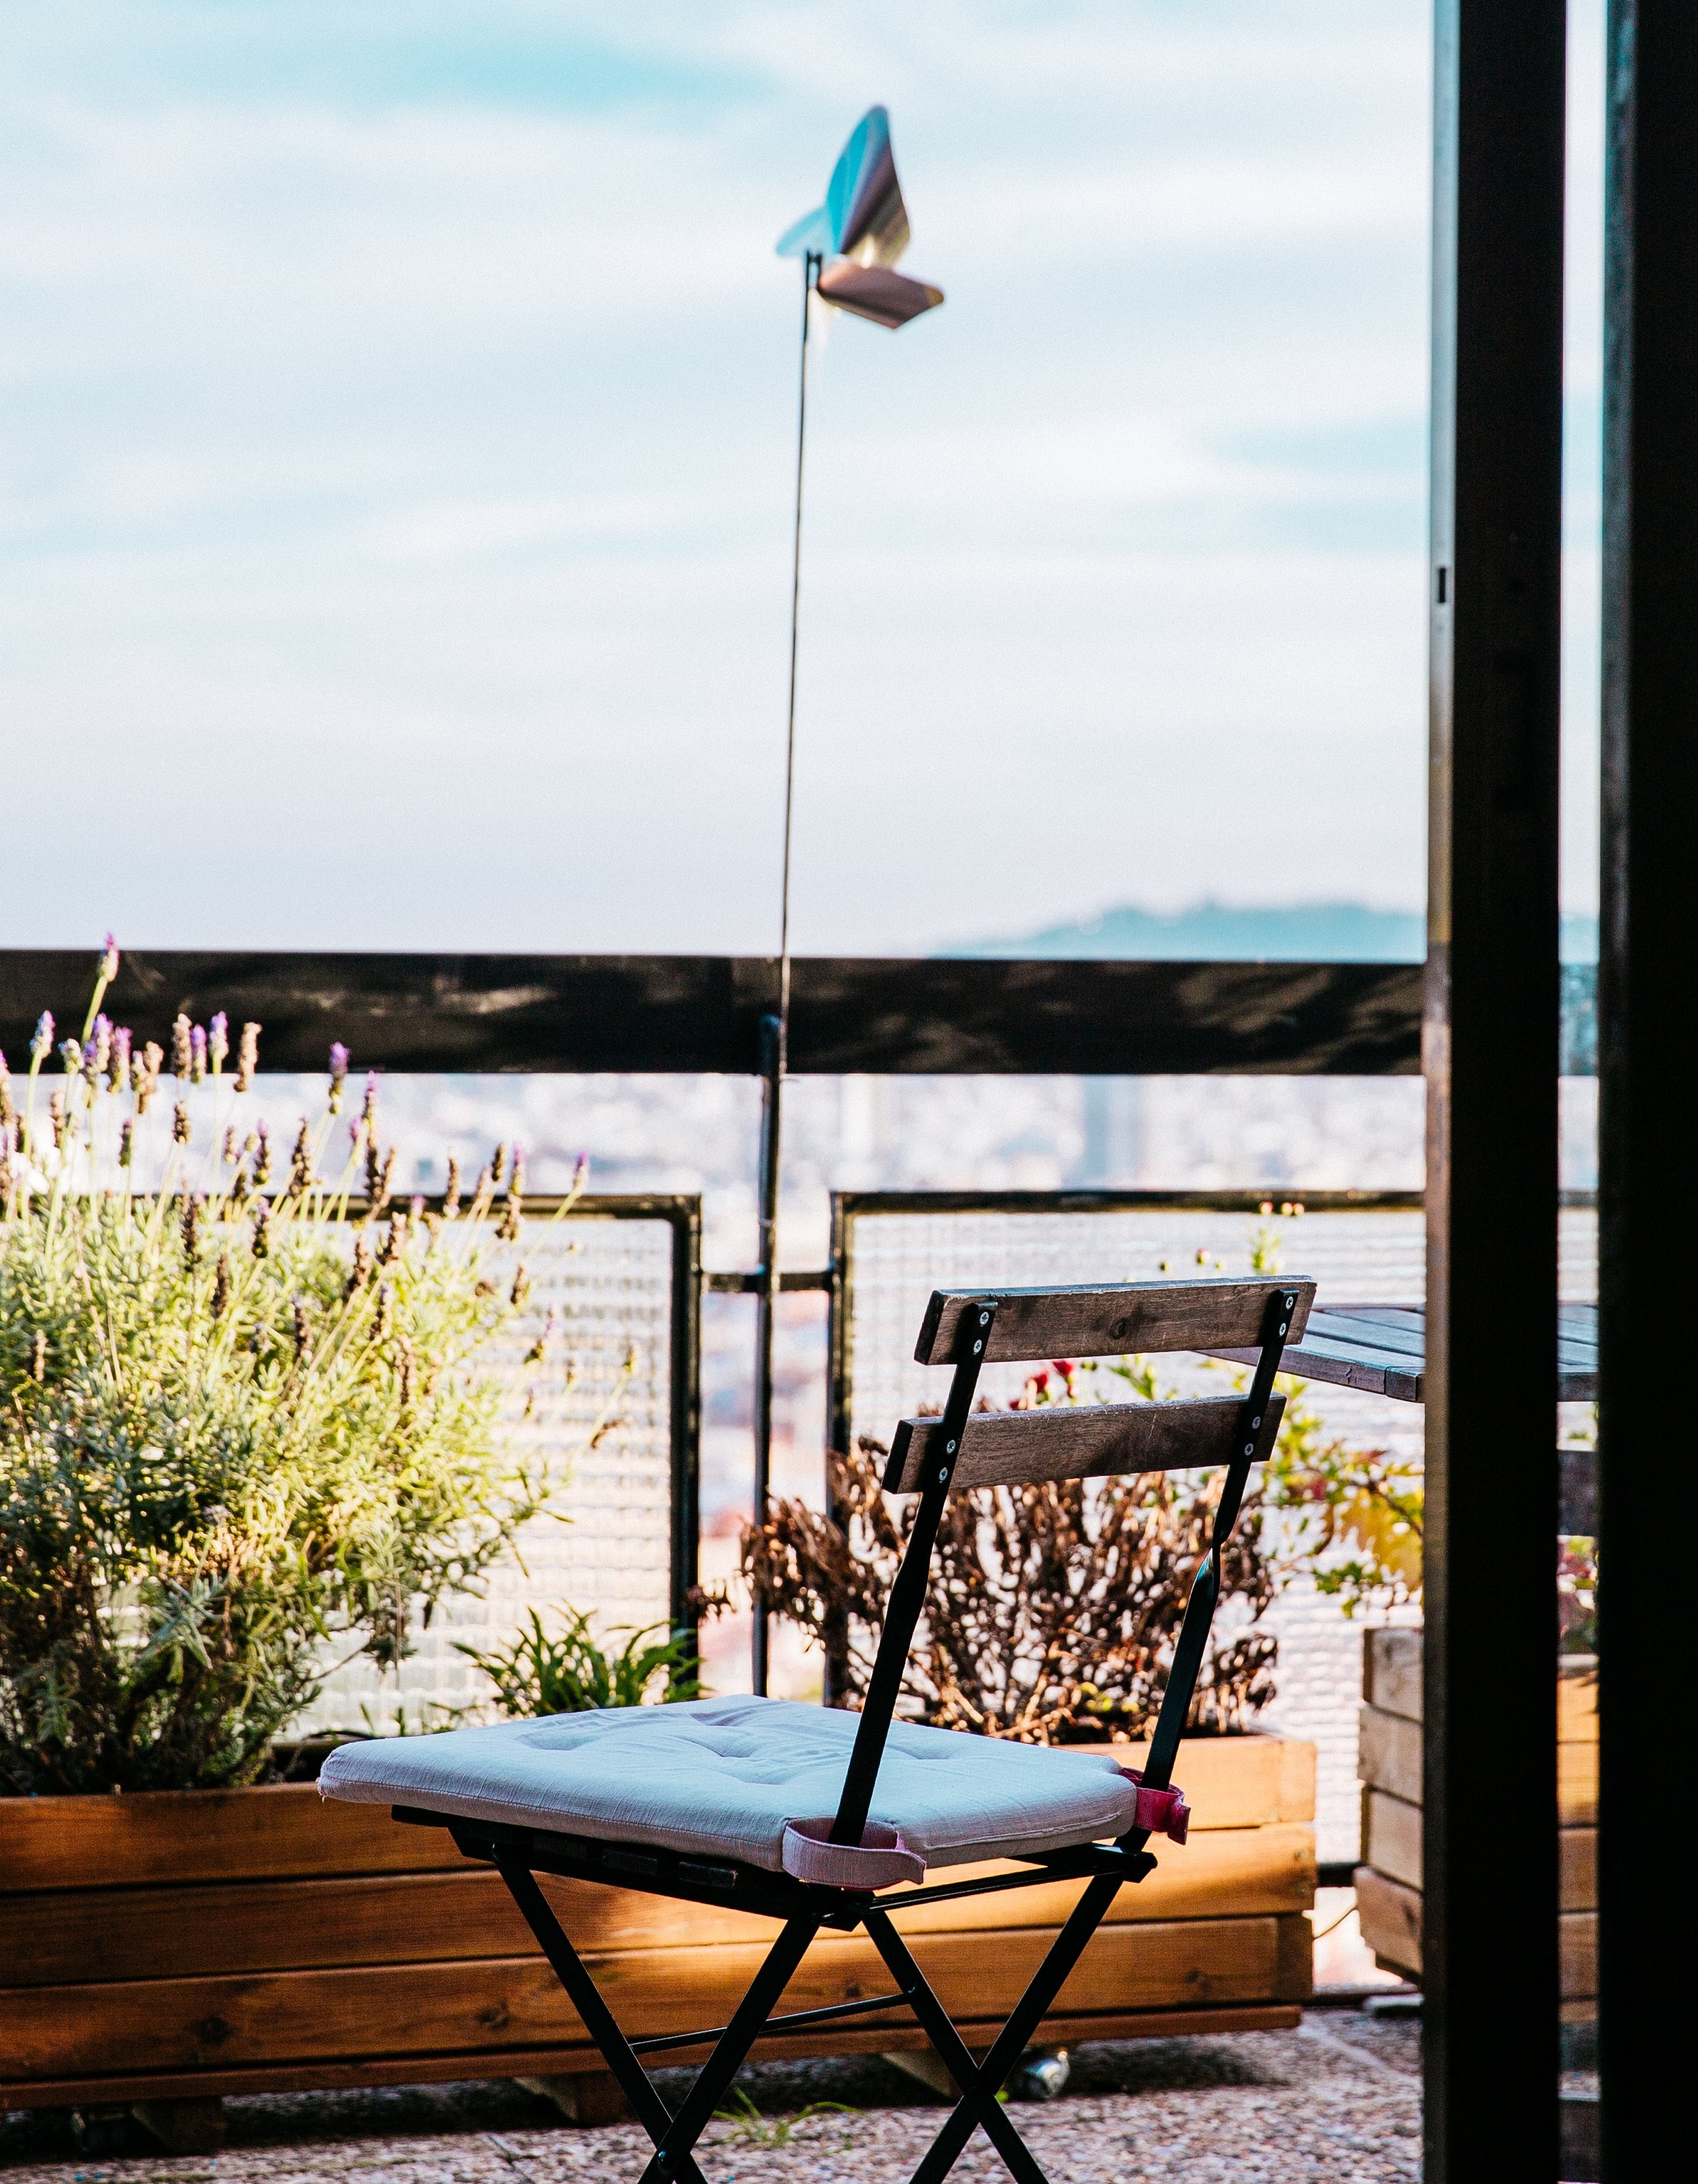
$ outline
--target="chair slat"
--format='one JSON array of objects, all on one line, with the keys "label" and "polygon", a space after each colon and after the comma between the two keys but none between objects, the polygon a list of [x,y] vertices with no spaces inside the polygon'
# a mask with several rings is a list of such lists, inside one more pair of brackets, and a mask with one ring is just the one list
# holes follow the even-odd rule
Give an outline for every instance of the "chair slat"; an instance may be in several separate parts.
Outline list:
[{"label": "chair slat", "polygon": [[967,1308],[994,1296],[998,1306],[983,1362],[1256,1346],[1261,1342],[1266,1301],[1276,1291],[1296,1299],[1285,1340],[1289,1346],[1300,1340],[1315,1292],[1314,1281],[1298,1277],[1278,1282],[1265,1276],[1250,1279],[1221,1278],[1052,1288],[951,1290],[933,1292],[914,1355],[923,1364],[952,1362],[958,1324]]},{"label": "chair slat", "polygon": [[[1243,1397],[1211,1398],[1126,1405],[1048,1406],[1030,1411],[973,1413],[968,1419],[951,1481],[955,1489],[1223,1466],[1235,1451]],[[902,1420],[895,1435],[883,1482],[887,1491],[917,1492],[942,1459],[938,1418]],[[1270,1452],[1285,1401],[1277,1393],[1271,1399],[1257,1441],[1256,1461]]]}]

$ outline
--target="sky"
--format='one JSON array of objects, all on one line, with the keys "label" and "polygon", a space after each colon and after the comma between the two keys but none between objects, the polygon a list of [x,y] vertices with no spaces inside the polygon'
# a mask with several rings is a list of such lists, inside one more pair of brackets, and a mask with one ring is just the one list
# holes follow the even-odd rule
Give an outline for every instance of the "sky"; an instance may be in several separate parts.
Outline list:
[{"label": "sky", "polygon": [[[904,269],[944,287],[947,304],[898,334],[833,318],[811,376],[798,733],[794,943],[802,952],[917,953],[1138,905],[1340,901],[1416,909],[1423,892],[1425,454],[1429,78],[1428,9],[1408,0],[932,0],[932,5],[493,0],[63,0],[0,12],[0,746],[4,751],[6,945],[85,944],[112,925],[128,945],[767,952],[777,944],[799,279],[772,241],[819,198],[839,143],[870,102],[888,103],[915,237]],[[1589,908],[1595,660],[1596,5],[1576,8],[1576,215],[1571,253],[1571,906]]]}]

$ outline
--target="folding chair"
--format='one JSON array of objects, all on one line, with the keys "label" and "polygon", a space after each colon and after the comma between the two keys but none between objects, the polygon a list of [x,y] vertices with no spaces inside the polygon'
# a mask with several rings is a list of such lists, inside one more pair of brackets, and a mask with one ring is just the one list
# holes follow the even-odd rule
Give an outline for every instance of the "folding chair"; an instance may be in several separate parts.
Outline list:
[{"label": "folding chair", "polygon": [[[1271,1451],[1283,1401],[1272,1387],[1284,1345],[1300,1340],[1315,1290],[1311,1281],[1266,1278],[933,1294],[916,1357],[955,1368],[941,1417],[904,1420],[894,1440],[884,1487],[921,1496],[860,1714],[749,1696],[570,1715],[339,1747],[320,1777],[326,1797],[392,1804],[397,1820],[447,1826],[463,1855],[496,1867],[654,2148],[643,2184],[704,2183],[693,2151],[758,2036],[898,2008],[911,2011],[954,2077],[960,2096],[915,2174],[914,2184],[939,2184],[980,2125],[1021,2184],[1044,2184],[1043,2172],[996,2098],[1120,1889],[1152,1870],[1151,1834],[1183,1844],[1189,1813],[1172,1776],[1220,1589],[1220,1567],[1252,1465]],[[1226,1471],[1210,1548],[1194,1578],[1145,1768],[1127,1771],[1106,1749],[1030,1747],[894,1720],[905,1663],[921,1613],[944,1497],[955,1489],[1209,1467]],[[730,2023],[707,2031],[628,2041],[537,1885],[538,1872],[751,1912],[778,1920],[782,1929]],[[982,2063],[971,2053],[891,1919],[894,1910],[1074,1877],[1087,1884],[1021,2000]],[[974,1412],[980,1368],[990,1362],[1223,1348],[1253,1348],[1259,1357],[1246,1396]],[[771,2014],[817,1933],[866,1930],[895,1982],[894,1992],[777,2016]],[[642,2058],[711,2043],[711,2052],[675,2113],[660,2100]],[[927,1866],[1008,1859],[1023,1869],[919,1888]]]}]

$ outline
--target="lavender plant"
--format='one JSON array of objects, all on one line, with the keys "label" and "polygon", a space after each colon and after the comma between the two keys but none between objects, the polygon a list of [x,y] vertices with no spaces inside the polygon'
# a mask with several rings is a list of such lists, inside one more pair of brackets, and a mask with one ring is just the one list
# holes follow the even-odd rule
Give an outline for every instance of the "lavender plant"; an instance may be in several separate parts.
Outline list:
[{"label": "lavender plant", "polygon": [[[175,1022],[170,1063],[102,1011],[119,956],[109,940],[81,1036],[55,1045],[51,1017],[42,1017],[21,1089],[0,1061],[0,1793],[227,1786],[259,1776],[271,1738],[317,1693],[331,1651],[396,1664],[409,1649],[409,1627],[450,1593],[470,1590],[560,1485],[560,1469],[509,1456],[499,1429],[509,1390],[487,1364],[487,1345],[523,1304],[529,1277],[518,1259],[524,1179],[519,1155],[484,1171],[463,1214],[454,1163],[443,1213],[393,1201],[395,1151],[381,1142],[375,1078],[369,1078],[334,1180],[320,1179],[348,1094],[348,1050],[333,1047],[325,1113],[281,1161],[253,1101],[260,1025],[243,1025],[232,1055],[226,1019]],[[209,1131],[190,1112],[211,1106]]]}]

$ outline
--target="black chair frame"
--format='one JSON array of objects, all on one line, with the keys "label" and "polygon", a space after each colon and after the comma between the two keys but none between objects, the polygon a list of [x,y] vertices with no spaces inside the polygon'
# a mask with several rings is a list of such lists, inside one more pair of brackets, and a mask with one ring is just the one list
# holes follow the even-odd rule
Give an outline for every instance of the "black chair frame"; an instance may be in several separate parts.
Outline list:
[{"label": "black chair frame", "polygon": [[[1147,1830],[1135,1828],[1111,1844],[1090,1844],[1016,1861],[1027,1870],[894,1892],[888,1895],[803,1882],[784,1873],[676,1853],[646,1844],[612,1842],[395,1807],[396,1820],[448,1828],[462,1854],[497,1869],[654,2148],[642,2184],[706,2184],[693,2152],[757,2038],[834,2020],[903,2009],[917,2020],[955,2081],[960,2097],[916,2171],[912,2184],[940,2184],[980,2126],[1020,2184],[1046,2184],[1043,2171],[997,2098],[1122,1886],[1141,1881],[1155,1866]],[[632,2042],[625,2036],[537,1884],[538,1872],[753,1913],[782,1922],[781,1931],[728,2025]],[[988,2054],[975,2059],[891,1919],[891,1911],[1078,1877],[1088,1884]],[[923,1607],[933,1545],[998,1308],[989,1295],[962,1312],[953,1343],[954,1374],[934,1444],[943,1451],[926,1481],[890,1599],[830,1841],[860,1844],[911,1641]],[[1296,1286],[1269,1281],[1260,1348],[1205,1555],[1193,1584],[1142,1780],[1147,1790],[1168,1789],[1220,1591],[1221,1557],[1235,1524],[1252,1464],[1265,1451],[1263,1427],[1297,1296]],[[817,1933],[865,1929],[896,1985],[892,1993],[777,2016],[771,2014]],[[710,2045],[711,2051],[676,2112],[668,2109],[645,2070],[642,2057]]]}]

